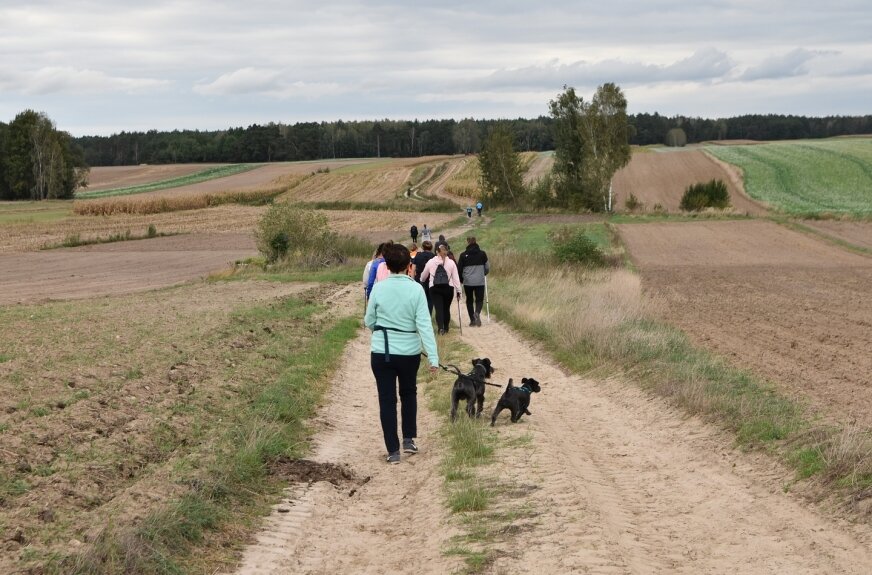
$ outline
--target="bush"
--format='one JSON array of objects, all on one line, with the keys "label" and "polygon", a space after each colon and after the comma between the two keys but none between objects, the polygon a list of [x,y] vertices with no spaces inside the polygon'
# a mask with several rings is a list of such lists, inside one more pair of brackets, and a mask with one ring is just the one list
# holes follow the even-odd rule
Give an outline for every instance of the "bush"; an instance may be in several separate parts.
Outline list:
[{"label": "bush", "polygon": [[257,232],[257,243],[259,251],[264,255],[268,263],[282,262],[309,268],[325,267],[344,263],[350,258],[369,258],[374,248],[367,242],[358,238],[336,234],[329,229],[326,216],[314,210],[304,208],[297,204],[283,204],[273,204],[260,221]]},{"label": "bush", "polygon": [[273,204],[264,215],[259,223],[256,235],[258,249],[266,258],[268,262],[272,263],[285,258],[293,254],[304,254],[324,244],[325,238],[329,233],[326,216],[315,211],[302,209],[295,204]]},{"label": "bush", "polygon": [[723,209],[730,207],[730,202],[729,193],[726,184],[721,180],[713,179],[706,183],[699,183],[687,187],[680,204],[680,209],[687,211],[699,211],[708,207]]},{"label": "bush", "polygon": [[593,267],[599,267],[605,265],[605,256],[594,243],[591,239],[587,237],[583,230],[578,228],[564,227],[551,234],[551,240],[554,257],[561,263],[576,263]]},{"label": "bush", "polygon": [[628,198],[625,202],[626,209],[632,212],[638,209],[642,209],[644,205],[632,192]]},{"label": "bush", "polygon": [[154,224],[149,224],[148,228],[147,229],[147,237],[149,238],[153,238],[157,236],[157,232],[156,228]]}]

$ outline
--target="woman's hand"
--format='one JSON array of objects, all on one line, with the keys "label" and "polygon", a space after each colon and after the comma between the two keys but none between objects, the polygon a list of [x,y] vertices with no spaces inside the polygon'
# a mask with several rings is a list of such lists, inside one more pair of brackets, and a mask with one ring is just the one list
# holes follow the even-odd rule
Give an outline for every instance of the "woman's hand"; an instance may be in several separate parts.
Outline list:
[{"label": "woman's hand", "polygon": [[431,374],[436,374],[438,371],[438,366],[431,366],[430,365],[429,370]]}]

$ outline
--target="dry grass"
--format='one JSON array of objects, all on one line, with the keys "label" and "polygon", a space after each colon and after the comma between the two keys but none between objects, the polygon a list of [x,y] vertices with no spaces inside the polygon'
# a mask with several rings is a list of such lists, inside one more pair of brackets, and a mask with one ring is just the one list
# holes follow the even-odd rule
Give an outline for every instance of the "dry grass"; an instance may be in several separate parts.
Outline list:
[{"label": "dry grass", "polygon": [[464,167],[458,172],[444,185],[444,192],[457,196],[474,198],[480,196],[480,186],[479,184],[481,175],[479,163],[477,157],[470,157],[466,159]]},{"label": "dry grass", "polygon": [[73,211],[76,215],[95,216],[106,216],[118,214],[137,214],[144,215],[178,211],[193,210],[234,203],[258,205],[268,203],[274,198],[286,192],[304,178],[297,176],[283,178],[284,181],[273,187],[250,190],[175,196],[137,196],[110,198],[98,200],[82,200],[73,202]]}]

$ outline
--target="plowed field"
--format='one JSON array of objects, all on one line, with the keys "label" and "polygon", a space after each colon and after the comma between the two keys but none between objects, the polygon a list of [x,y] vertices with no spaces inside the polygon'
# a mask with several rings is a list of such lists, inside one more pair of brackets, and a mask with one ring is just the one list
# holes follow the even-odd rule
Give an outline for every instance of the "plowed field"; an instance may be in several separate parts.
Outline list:
[{"label": "plowed field", "polygon": [[696,341],[804,399],[826,415],[842,422],[872,426],[872,390],[869,386],[869,375],[872,371],[872,307],[869,303],[869,287],[872,283],[872,258],[853,254],[815,238],[764,221],[734,221],[622,225],[618,228],[636,265],[640,268],[646,289],[666,300],[667,320],[678,325]]},{"label": "plowed field", "polygon": [[169,164],[165,165],[108,166],[92,167],[89,176],[89,184],[85,191],[94,191],[139,185],[176,178],[193,174],[221,164]]},{"label": "plowed field", "polygon": [[727,184],[733,208],[736,213],[758,215],[766,213],[765,207],[753,201],[743,193],[741,178],[735,170],[725,163],[717,161],[700,150],[690,150],[665,153],[634,153],[629,165],[617,172],[613,180],[614,202],[617,210],[623,210],[627,199],[633,193],[644,205],[644,210],[651,210],[657,203],[667,212],[678,212],[681,198],[687,186],[713,179],[721,179]]}]

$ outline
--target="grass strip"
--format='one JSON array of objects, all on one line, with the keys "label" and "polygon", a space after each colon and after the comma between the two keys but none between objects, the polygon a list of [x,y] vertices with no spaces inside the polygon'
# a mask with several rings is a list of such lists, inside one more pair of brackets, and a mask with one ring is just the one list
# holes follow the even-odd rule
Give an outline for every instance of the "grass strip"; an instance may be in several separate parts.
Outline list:
[{"label": "grass strip", "polygon": [[97,236],[83,239],[79,233],[68,235],[62,242],[53,244],[45,244],[39,248],[42,250],[76,247],[87,245],[102,244],[136,240],[147,239],[179,235],[183,235],[183,232],[158,232],[150,225],[144,234],[132,234],[129,229],[124,232],[113,233],[108,236]]},{"label": "grass strip", "polygon": [[188,175],[140,185],[88,192],[76,192],[76,199],[87,199],[129,195],[155,191],[184,186],[238,174],[260,167],[263,164],[232,164],[230,165],[213,167]]},{"label": "grass strip", "polygon": [[[120,573],[165,574],[214,571],[217,564],[226,563],[240,538],[240,527],[250,529],[282,487],[282,482],[268,475],[268,463],[281,456],[298,457],[305,453],[309,433],[304,423],[313,413],[329,384],[329,377],[337,367],[346,343],[356,336],[359,325],[358,317],[332,319],[323,306],[289,298],[277,305],[257,307],[239,313],[235,319],[240,332],[259,328],[266,322],[300,325],[298,330],[272,330],[272,337],[249,357],[275,361],[282,368],[273,382],[249,381],[240,394],[244,403],[226,413],[233,414],[222,430],[217,430],[217,439],[197,471],[179,480],[191,487],[186,492],[132,526],[107,527],[88,552],[51,563],[46,572],[96,574]],[[317,334],[300,342],[307,331]]]},{"label": "grass strip", "polygon": [[[482,573],[497,557],[495,543],[507,541],[504,532],[515,517],[494,510],[510,486],[487,470],[501,444],[499,436],[488,424],[487,418],[469,419],[463,410],[454,423],[450,421],[450,392],[454,379],[442,373],[432,377],[423,365],[421,375],[429,408],[440,416],[439,436],[446,448],[441,467],[446,493],[446,506],[458,517],[464,533],[452,539],[443,553],[447,556],[458,556],[463,558],[465,565],[464,573]],[[466,365],[473,352],[469,347],[451,336],[439,341],[440,359],[443,364]]]},{"label": "grass strip", "polygon": [[[534,241],[548,236],[533,230],[512,232],[512,220],[501,222],[503,229],[509,228],[510,246],[490,252],[493,270],[489,278],[491,309],[519,331],[540,342],[561,363],[576,373],[621,374],[664,397],[693,414],[698,414],[734,432],[739,445],[774,452],[797,471],[797,479],[816,477],[824,486],[856,492],[872,485],[872,437],[868,431],[820,424],[806,406],[788,398],[774,386],[704,350],[695,347],[679,329],[650,319],[638,276],[628,270],[612,268],[593,270],[570,264],[557,265],[549,256],[547,244]],[[481,230],[485,239],[493,231]],[[529,270],[540,270],[534,276]]]}]

